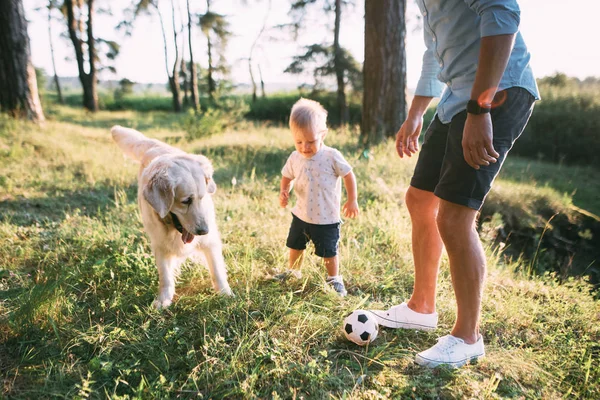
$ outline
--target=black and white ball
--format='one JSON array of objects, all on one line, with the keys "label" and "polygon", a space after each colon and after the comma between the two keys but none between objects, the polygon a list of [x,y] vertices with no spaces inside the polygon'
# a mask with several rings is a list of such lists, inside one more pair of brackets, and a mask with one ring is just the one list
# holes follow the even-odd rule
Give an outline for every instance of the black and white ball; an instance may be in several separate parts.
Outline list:
[{"label": "black and white ball", "polygon": [[347,339],[359,345],[363,346],[374,340],[377,336],[379,327],[376,318],[370,311],[364,310],[356,310],[345,318],[342,327],[345,335]]}]

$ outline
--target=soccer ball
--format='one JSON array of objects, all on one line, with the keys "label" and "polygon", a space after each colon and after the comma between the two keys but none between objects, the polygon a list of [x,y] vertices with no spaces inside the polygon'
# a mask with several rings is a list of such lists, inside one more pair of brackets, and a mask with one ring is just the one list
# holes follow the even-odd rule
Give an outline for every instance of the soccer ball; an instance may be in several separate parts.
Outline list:
[{"label": "soccer ball", "polygon": [[379,327],[376,318],[370,311],[364,310],[356,310],[345,318],[343,324],[343,331],[347,339],[361,346],[363,346],[374,340],[377,336]]}]

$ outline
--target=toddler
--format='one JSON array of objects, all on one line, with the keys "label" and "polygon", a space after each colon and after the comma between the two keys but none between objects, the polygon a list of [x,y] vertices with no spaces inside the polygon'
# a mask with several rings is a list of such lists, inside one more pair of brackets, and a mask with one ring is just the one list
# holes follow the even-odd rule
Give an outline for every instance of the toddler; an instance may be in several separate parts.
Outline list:
[{"label": "toddler", "polygon": [[328,275],[327,282],[342,298],[347,294],[342,277],[339,273],[338,243],[340,236],[340,219],[341,177],[346,188],[347,200],[343,207],[344,215],[349,218],[358,216],[357,191],[355,177],[351,167],[337,149],[326,146],[323,141],[328,131],[326,124],[327,111],[317,102],[306,99],[301,99],[293,105],[290,117],[290,127],[296,150],[291,154],[282,170],[279,199],[281,207],[286,207],[289,200],[290,187],[293,180],[296,203],[292,210],[292,221],[286,244],[290,251],[289,259],[290,273],[298,277],[302,275],[299,270],[307,243],[312,240],[316,255],[323,258]]}]

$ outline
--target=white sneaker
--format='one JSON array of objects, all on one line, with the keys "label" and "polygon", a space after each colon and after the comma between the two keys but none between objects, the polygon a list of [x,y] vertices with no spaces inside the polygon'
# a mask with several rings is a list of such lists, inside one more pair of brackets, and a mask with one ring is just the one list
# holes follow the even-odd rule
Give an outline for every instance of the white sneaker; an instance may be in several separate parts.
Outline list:
[{"label": "white sneaker", "polygon": [[437,327],[438,317],[437,312],[429,314],[424,314],[416,312],[409,308],[406,302],[401,303],[403,304],[392,306],[388,311],[380,310],[369,310],[375,315],[379,325],[390,328],[398,328],[422,330],[433,330]]},{"label": "white sneaker", "polygon": [[415,362],[420,365],[425,367],[434,368],[440,365],[447,365],[454,368],[458,368],[471,361],[479,359],[485,355],[483,339],[481,335],[476,343],[472,344],[467,344],[461,339],[451,335],[447,335],[439,338],[437,344],[427,350],[417,354],[415,358]]}]

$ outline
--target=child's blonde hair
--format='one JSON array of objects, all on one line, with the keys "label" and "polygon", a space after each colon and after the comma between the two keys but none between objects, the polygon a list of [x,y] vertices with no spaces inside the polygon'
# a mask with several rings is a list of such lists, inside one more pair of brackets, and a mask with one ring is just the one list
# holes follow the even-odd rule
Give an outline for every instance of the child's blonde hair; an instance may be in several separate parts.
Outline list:
[{"label": "child's blonde hair", "polygon": [[327,112],[321,104],[315,101],[303,98],[302,98],[296,102],[292,108],[290,116],[290,129],[305,130],[309,129],[316,133],[325,132],[327,131],[326,118],[327,120]]}]

